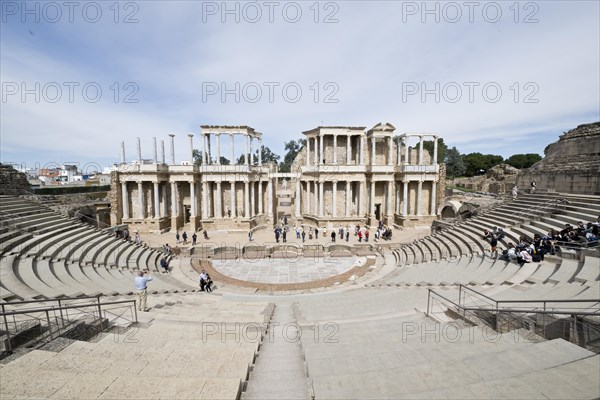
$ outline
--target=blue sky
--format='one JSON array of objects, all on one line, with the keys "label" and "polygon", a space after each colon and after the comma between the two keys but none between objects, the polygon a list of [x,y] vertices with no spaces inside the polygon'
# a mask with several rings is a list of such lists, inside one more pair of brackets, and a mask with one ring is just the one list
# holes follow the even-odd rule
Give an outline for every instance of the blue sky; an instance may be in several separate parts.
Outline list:
[{"label": "blue sky", "polygon": [[381,121],[394,124],[398,132],[436,132],[450,145],[465,153],[477,151],[508,156],[517,153],[540,153],[563,132],[582,123],[600,121],[600,10],[598,1],[474,2],[393,2],[344,1],[340,2],[207,2],[181,1],[75,2],[71,10],[61,2],[1,2],[0,75],[2,82],[0,160],[29,165],[68,162],[110,164],[119,160],[120,142],[125,140],[128,159],[134,159],[136,138],[141,136],[143,156],[151,157],[153,136],[166,141],[168,133],[176,134],[176,160],[187,160],[187,133],[199,133],[202,124],[249,125],[264,134],[264,144],[283,157],[285,141],[302,137],[301,132],[322,125],[372,126]]}]

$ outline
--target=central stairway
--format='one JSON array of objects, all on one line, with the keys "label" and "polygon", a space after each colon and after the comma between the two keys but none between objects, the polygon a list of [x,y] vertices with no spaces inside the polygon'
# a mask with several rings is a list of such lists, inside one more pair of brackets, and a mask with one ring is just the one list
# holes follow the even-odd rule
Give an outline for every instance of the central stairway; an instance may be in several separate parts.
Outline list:
[{"label": "central stairway", "polygon": [[246,391],[242,396],[243,400],[258,399],[309,399],[309,384],[305,369],[304,359],[300,343],[300,332],[290,304],[277,304],[270,322],[265,342],[259,352],[253,370],[250,374]]}]

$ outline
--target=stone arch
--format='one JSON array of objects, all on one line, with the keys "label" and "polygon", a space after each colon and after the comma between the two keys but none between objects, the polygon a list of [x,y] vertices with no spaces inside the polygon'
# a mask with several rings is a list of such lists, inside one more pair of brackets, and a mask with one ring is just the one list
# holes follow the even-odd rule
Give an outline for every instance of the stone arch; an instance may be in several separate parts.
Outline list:
[{"label": "stone arch", "polygon": [[439,208],[438,213],[442,219],[450,219],[454,218],[459,215],[459,211],[462,205],[463,204],[459,201],[454,200],[450,200],[443,203]]}]

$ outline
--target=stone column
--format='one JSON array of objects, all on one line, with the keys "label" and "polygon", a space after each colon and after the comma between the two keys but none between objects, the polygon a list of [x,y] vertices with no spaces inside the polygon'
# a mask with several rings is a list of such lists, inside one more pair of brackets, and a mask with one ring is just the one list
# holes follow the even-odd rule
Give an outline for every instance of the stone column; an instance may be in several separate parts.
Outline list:
[{"label": "stone column", "polygon": [[351,157],[351,145],[350,147],[351,141],[351,137],[352,136],[348,135],[346,137],[346,165],[350,165]]},{"label": "stone column", "polygon": [[419,179],[418,186],[417,196],[416,209],[416,213],[414,213],[418,216],[422,215],[421,212],[421,204],[422,188],[423,182],[420,180]]},{"label": "stone column", "polygon": [[267,210],[268,212],[268,217],[272,219],[273,217],[273,188],[272,179],[269,179],[268,184],[267,190],[268,190],[267,196],[268,200]]},{"label": "stone column", "polygon": [[[392,187],[392,183],[391,181],[387,183],[386,192],[386,214],[389,215],[393,214],[392,205],[392,193],[393,195]],[[389,220],[388,223],[390,222]]]},{"label": "stone column", "polygon": [[213,208],[213,193],[212,182],[207,182],[207,211],[208,209],[207,214],[209,218],[214,217]]},{"label": "stone column", "polygon": [[370,194],[369,198],[370,198],[369,210],[368,214],[374,217],[375,211],[374,205],[375,207],[375,190],[376,182],[372,180],[371,183],[371,187]]},{"label": "stone column", "polygon": [[216,133],[216,145],[217,149],[216,164],[219,165],[221,164],[221,159],[220,161],[221,156],[220,147],[220,133]]},{"label": "stone column", "polygon": [[388,161],[388,165],[393,165],[393,139],[390,135],[389,140],[389,146]]},{"label": "stone column", "polygon": [[190,181],[190,201],[191,205],[190,210],[191,218],[195,217],[197,216],[196,203],[196,186],[194,181]]},{"label": "stone column", "polygon": [[324,182],[319,182],[319,200],[320,198],[319,205],[319,216],[321,216],[321,218],[324,214]]},{"label": "stone column", "polygon": [[159,191],[159,186],[158,182],[153,182],[153,200],[154,218],[159,220],[160,216],[160,212]]},{"label": "stone column", "polygon": [[156,137],[153,137],[153,156],[154,164],[158,164],[157,144],[157,142]]},{"label": "stone column", "polygon": [[202,211],[203,219],[207,219],[209,218],[208,205],[208,200],[209,196],[208,189],[208,184],[205,180],[203,183],[202,206],[203,207]]},{"label": "stone column", "polygon": [[258,214],[261,215],[263,214],[263,182],[264,181],[260,180],[258,182]]},{"label": "stone column", "polygon": [[337,180],[334,180],[332,184],[332,197],[333,201],[332,208],[332,216],[335,218],[337,215]]},{"label": "stone column", "polygon": [[296,182],[296,202],[295,206],[296,210],[296,217],[299,218],[301,217],[301,183],[299,177]]},{"label": "stone column", "polygon": [[397,182],[394,182],[395,188],[395,194],[396,198],[395,203],[395,211],[393,211],[397,214],[399,214],[401,213],[400,206],[401,201],[400,194],[400,187]]},{"label": "stone column", "polygon": [[422,135],[418,137],[420,138],[419,147],[418,164],[421,165],[423,164],[423,137]]},{"label": "stone column", "polygon": [[351,194],[352,188],[352,182],[350,181],[346,181],[346,199],[345,212],[345,216],[348,217],[351,215],[352,197],[352,192]]},{"label": "stone column", "polygon": [[337,136],[335,133],[333,136],[333,164],[337,164]]},{"label": "stone column", "polygon": [[314,161],[315,167],[319,165],[319,151],[318,146],[319,148],[317,136],[314,139],[315,144],[314,155]]},{"label": "stone column", "polygon": [[160,210],[161,217],[168,217],[168,209],[167,190],[168,186],[167,182],[164,182],[162,186],[161,195],[162,206]]},{"label": "stone column", "polygon": [[194,163],[193,150],[193,134],[188,134],[189,140],[189,159],[190,165],[193,165]]},{"label": "stone column", "polygon": [[397,164],[400,165],[401,163],[401,153],[402,139],[399,139],[397,143]]},{"label": "stone column", "polygon": [[126,163],[125,152],[125,144],[123,140],[121,143],[121,164],[125,164]]},{"label": "stone column", "polygon": [[235,159],[234,140],[234,133],[230,133],[230,155],[231,165],[234,165],[235,163]]},{"label": "stone column", "polygon": [[138,162],[140,165],[142,161],[141,150],[141,142],[140,137],[137,137],[137,154]]},{"label": "stone column", "polygon": [[434,136],[434,145],[433,154],[432,165],[433,165],[437,164],[438,152],[438,137],[436,136]]},{"label": "stone column", "polygon": [[202,153],[201,155],[202,165],[206,165],[207,163],[206,144],[206,135],[205,133],[201,133],[201,149]]},{"label": "stone column", "polygon": [[209,164],[213,164],[212,155],[212,154],[211,135],[209,133],[207,136],[206,134],[207,152],[207,159]]},{"label": "stone column", "polygon": [[122,198],[122,205],[123,219],[128,219],[130,218],[129,211],[129,195],[127,189],[127,182],[121,182]]},{"label": "stone column", "polygon": [[322,165],[324,160],[325,153],[324,152],[324,138],[323,134],[320,134],[319,137],[319,165]]},{"label": "stone column", "polygon": [[404,217],[408,216],[408,183],[409,182],[405,181],[403,183],[403,196],[402,213]]},{"label": "stone column", "polygon": [[436,205],[436,181],[432,181],[431,198],[430,211],[430,215],[434,216],[437,214]]},{"label": "stone column", "polygon": [[262,166],[262,138],[259,138],[258,141],[259,145],[258,154],[258,165],[261,166]]},{"label": "stone column", "polygon": [[249,136],[249,144],[250,152],[249,150],[250,158],[250,165],[254,165],[253,156],[253,141],[254,137],[253,136]]},{"label": "stone column", "polygon": [[142,181],[138,181],[138,199],[139,203],[138,208],[138,216],[141,220],[145,218],[144,199],[143,187],[143,183]]},{"label": "stone column", "polygon": [[244,164],[247,165],[249,164],[248,158],[249,148],[249,144],[248,135],[246,132],[244,135],[245,146],[244,159]]},{"label": "stone column", "polygon": [[314,208],[314,215],[318,215],[319,211],[319,203],[318,186],[317,181],[313,181],[314,195],[314,204],[313,202]]},{"label": "stone column", "polygon": [[216,218],[221,218],[223,217],[222,206],[222,198],[223,200],[222,192],[222,188],[221,181],[217,181],[216,184],[216,203],[215,208],[216,214]]},{"label": "stone column", "polygon": [[177,190],[177,183],[175,182],[171,182],[171,217],[176,219],[179,215],[178,199]]},{"label": "stone column", "polygon": [[365,197],[366,191],[366,183],[365,181],[361,181],[359,186],[360,186],[358,199],[357,204],[358,216],[362,217],[365,213],[364,210],[363,201],[366,201]]},{"label": "stone column", "polygon": [[164,164],[166,163],[165,156],[165,151],[164,140],[161,140],[161,154],[162,164]]},{"label": "stone column", "polygon": [[404,143],[405,151],[405,162],[406,164],[410,164],[411,162],[410,158],[408,141],[408,137],[405,137]]},{"label": "stone column", "polygon": [[230,204],[231,216],[232,218],[236,218],[236,211],[237,213],[236,207],[236,197],[235,180],[234,180],[230,182],[231,187],[230,192],[231,190],[230,199]]},{"label": "stone column", "polygon": [[364,135],[361,135],[360,138],[360,150],[359,148],[360,162],[359,160],[360,165],[364,165]]},{"label": "stone column", "polygon": [[250,215],[249,210],[250,207],[249,202],[249,182],[245,181],[247,182],[244,182],[244,214],[245,218],[249,218]]},{"label": "stone column", "polygon": [[174,134],[169,134],[170,138],[170,145],[171,161],[171,165],[175,165],[175,161],[174,142]]},{"label": "stone column", "polygon": [[253,217],[255,216],[256,205],[255,202],[255,193],[256,195],[255,188],[255,182],[253,181],[251,182],[250,183],[250,216]]},{"label": "stone column", "polygon": [[371,165],[376,165],[376,141],[374,136],[371,137],[372,152],[371,161]]},{"label": "stone column", "polygon": [[306,144],[307,148],[306,157],[306,165],[307,167],[310,166],[310,138],[307,138]]}]

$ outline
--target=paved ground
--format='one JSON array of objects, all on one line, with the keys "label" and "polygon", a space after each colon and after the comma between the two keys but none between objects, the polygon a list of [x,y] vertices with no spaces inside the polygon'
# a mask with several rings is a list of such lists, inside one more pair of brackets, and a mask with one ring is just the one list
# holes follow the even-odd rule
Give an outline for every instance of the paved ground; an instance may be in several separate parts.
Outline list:
[{"label": "paved ground", "polygon": [[246,281],[268,283],[272,284],[289,283],[298,283],[326,279],[330,277],[338,275],[350,269],[356,264],[356,257],[340,257],[335,259],[322,259],[304,258],[296,260],[274,259],[245,260],[241,259],[235,260],[212,260],[213,268],[219,272],[230,277]]}]

